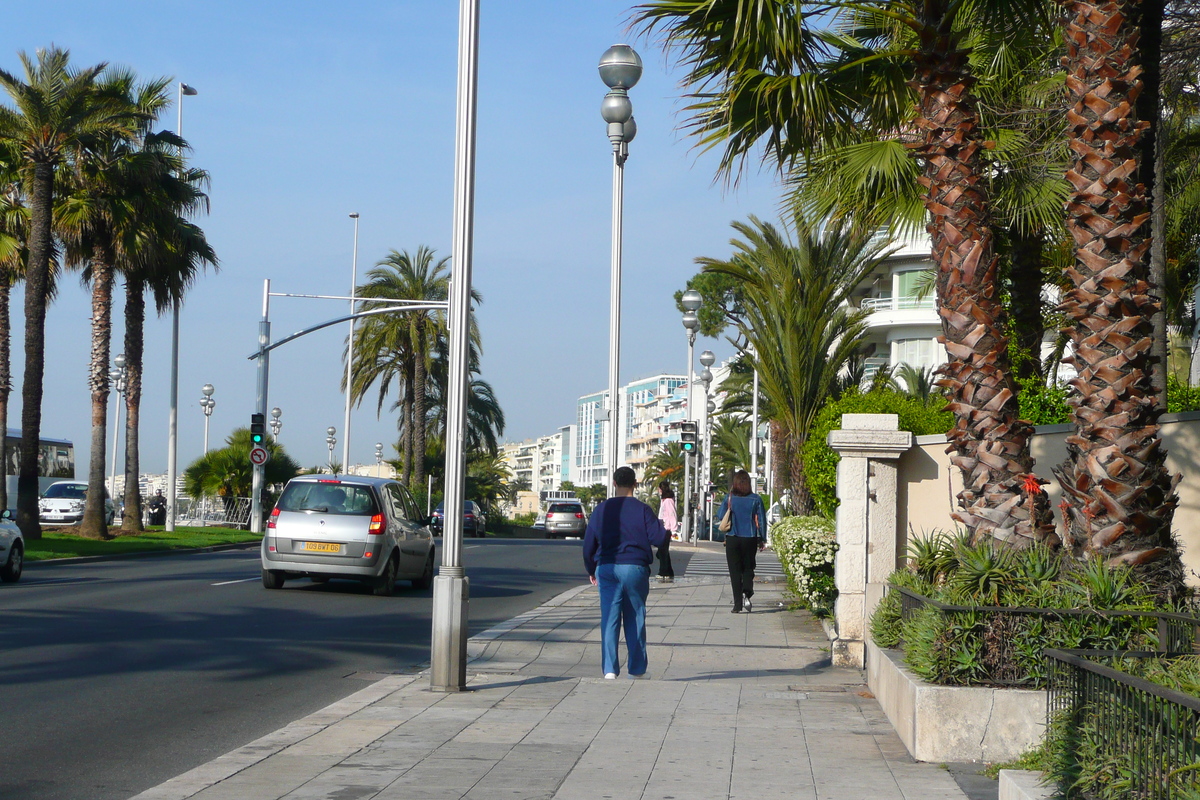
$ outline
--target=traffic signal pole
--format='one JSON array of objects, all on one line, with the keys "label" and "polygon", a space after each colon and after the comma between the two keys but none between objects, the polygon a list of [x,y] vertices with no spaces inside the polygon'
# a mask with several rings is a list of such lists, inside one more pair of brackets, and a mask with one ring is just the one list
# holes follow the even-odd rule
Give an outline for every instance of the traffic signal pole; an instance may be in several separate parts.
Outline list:
[{"label": "traffic signal pole", "polygon": [[[259,324],[259,349],[257,367],[256,398],[255,413],[264,419],[267,412],[269,367],[270,326],[269,315],[270,279],[265,279],[264,284],[263,307],[262,318]],[[262,496],[265,479],[265,465],[254,464],[253,468],[251,509],[250,516],[250,530],[254,533],[262,533],[263,515],[262,510]]]}]

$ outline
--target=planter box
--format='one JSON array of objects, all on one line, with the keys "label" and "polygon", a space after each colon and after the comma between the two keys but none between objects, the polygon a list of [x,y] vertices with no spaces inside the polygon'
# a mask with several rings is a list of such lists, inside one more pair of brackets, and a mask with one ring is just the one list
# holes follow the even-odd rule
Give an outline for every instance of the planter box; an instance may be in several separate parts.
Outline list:
[{"label": "planter box", "polygon": [[922,681],[905,668],[901,651],[881,649],[869,640],[866,644],[867,677],[868,684],[909,752],[916,760],[930,762],[1000,762],[1014,760],[1040,743],[1046,716],[1046,691],[1038,690],[935,686]]},{"label": "planter box", "polygon": [[998,800],[1051,800],[1055,791],[1049,787],[1041,785],[1042,774],[1036,771],[1016,770],[1001,770],[999,774],[999,789]]}]

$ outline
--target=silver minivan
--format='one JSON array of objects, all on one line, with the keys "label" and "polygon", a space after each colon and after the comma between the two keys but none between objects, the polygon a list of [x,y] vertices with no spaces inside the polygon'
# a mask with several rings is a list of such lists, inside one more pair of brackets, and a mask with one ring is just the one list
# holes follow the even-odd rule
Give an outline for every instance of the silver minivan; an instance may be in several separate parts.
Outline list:
[{"label": "silver minivan", "polygon": [[318,583],[334,578],[358,580],[371,585],[376,595],[391,595],[396,579],[411,580],[415,588],[426,589],[432,585],[435,563],[435,544],[418,507],[407,490],[394,480],[354,476],[304,475],[290,480],[269,517],[261,551],[263,585],[269,589],[280,589],[286,580],[305,576]]}]

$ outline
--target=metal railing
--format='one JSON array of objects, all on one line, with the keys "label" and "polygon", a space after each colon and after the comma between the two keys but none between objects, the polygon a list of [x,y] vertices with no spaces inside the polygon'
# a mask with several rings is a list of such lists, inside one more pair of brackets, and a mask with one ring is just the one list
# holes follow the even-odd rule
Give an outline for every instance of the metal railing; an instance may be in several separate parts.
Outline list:
[{"label": "metal railing", "polygon": [[901,617],[906,620],[914,613],[924,607],[932,607],[944,614],[976,613],[1006,616],[1034,616],[1060,620],[1074,618],[1097,618],[1127,619],[1132,624],[1138,621],[1154,621],[1154,634],[1158,652],[1200,652],[1200,618],[1186,614],[1169,612],[1120,610],[1036,608],[1030,607],[968,606],[943,603],[904,587],[890,586],[888,590],[900,593]]},{"label": "metal railing", "polygon": [[[195,527],[212,526],[243,528],[248,527],[251,510],[251,498],[240,497],[238,498],[178,498],[176,502],[176,519],[178,525]],[[144,523],[149,524],[149,510],[143,508]]]},{"label": "metal railing", "polygon": [[873,311],[887,311],[929,309],[935,308],[934,299],[931,295],[927,297],[919,298],[912,296],[865,298],[860,302],[860,308]]},{"label": "metal railing", "polygon": [[[1170,654],[1139,652],[1062,650],[1049,649],[1045,651],[1050,679],[1048,689],[1048,730],[1061,732],[1062,777],[1068,782],[1086,772],[1089,780],[1097,777],[1096,764],[1106,764],[1106,771],[1128,782],[1128,788],[1121,787],[1122,795],[1137,800],[1180,800],[1200,794],[1200,698],[1179,692],[1095,661],[1100,658],[1117,659],[1165,658]],[[1085,755],[1093,763],[1083,764]]]}]

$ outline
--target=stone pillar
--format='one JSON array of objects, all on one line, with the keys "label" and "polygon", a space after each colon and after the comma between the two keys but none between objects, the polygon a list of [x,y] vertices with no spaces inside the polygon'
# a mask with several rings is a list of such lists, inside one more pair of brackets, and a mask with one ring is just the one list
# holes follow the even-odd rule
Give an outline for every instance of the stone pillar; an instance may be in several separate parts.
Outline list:
[{"label": "stone pillar", "polygon": [[833,643],[833,661],[835,665],[863,668],[868,619],[882,596],[888,575],[897,568],[897,459],[915,443],[911,432],[899,430],[897,414],[844,414],[841,429],[829,432],[828,443],[841,457],[837,470],[837,494],[839,501],[836,523],[838,549],[835,562],[835,579],[838,595],[835,606],[836,637]]}]

